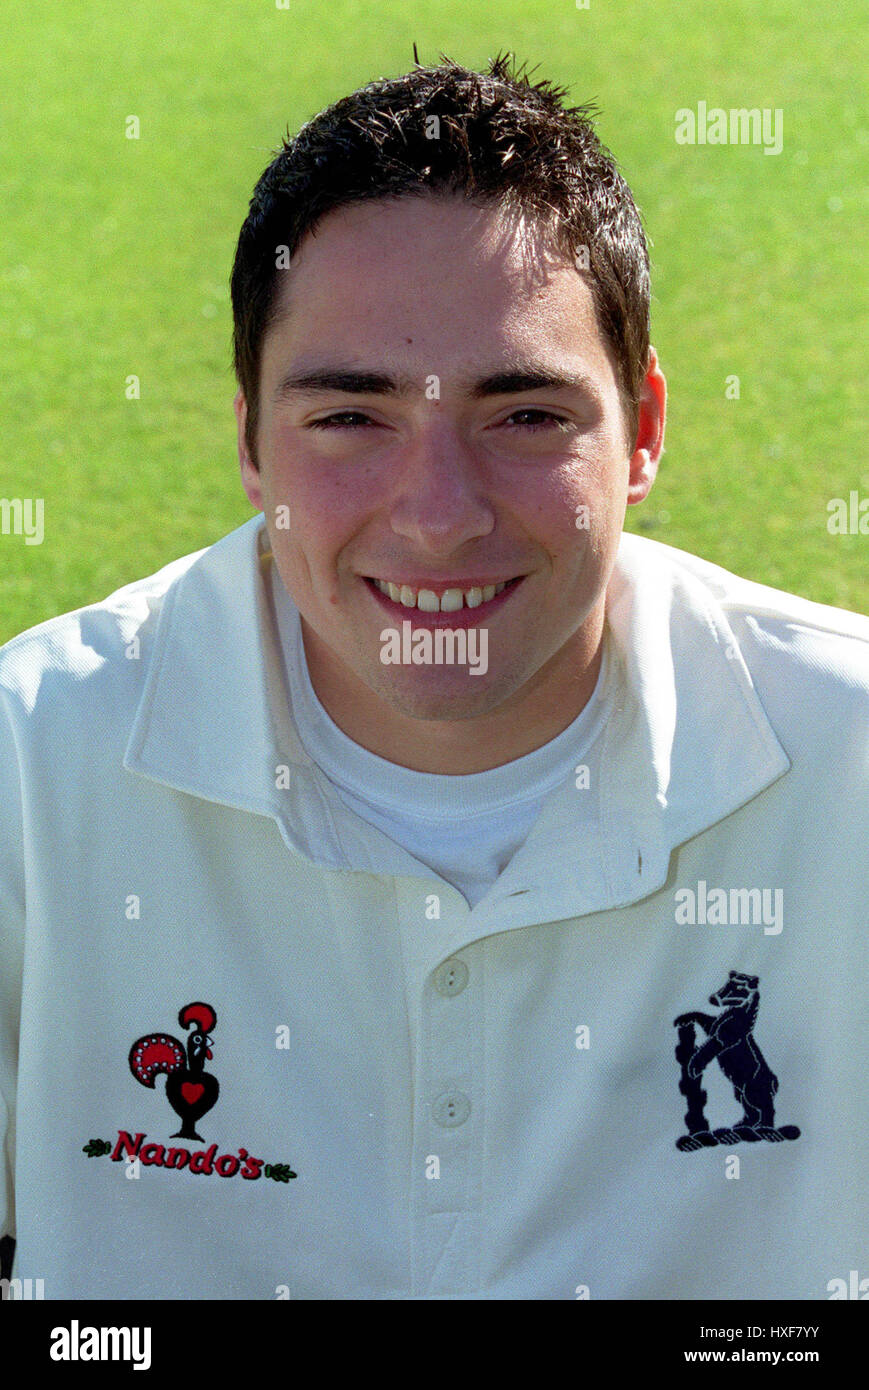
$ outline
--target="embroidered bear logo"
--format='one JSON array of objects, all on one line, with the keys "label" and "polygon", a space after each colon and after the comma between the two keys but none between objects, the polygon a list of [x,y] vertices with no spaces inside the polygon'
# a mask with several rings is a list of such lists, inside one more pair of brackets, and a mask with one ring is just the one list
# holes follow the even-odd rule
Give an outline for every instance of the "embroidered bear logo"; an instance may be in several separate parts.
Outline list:
[{"label": "embroidered bear logo", "polygon": [[[721,1010],[716,1016],[694,1011],[681,1015],[673,1021],[680,1034],[675,1056],[681,1068],[680,1090],[689,1104],[685,1117],[688,1133],[676,1140],[677,1148],[686,1152],[714,1145],[747,1142],[794,1140],[801,1134],[796,1126],[775,1127],[774,1099],[779,1087],[778,1079],[767,1063],[753,1035],[759,1004],[758,977],[731,970],[726,984],[709,998],[709,1002]],[[715,1059],[733,1088],[735,1097],[743,1109],[743,1117],[734,1127],[710,1130],[705,1113],[706,1092],[700,1084],[704,1069]],[[706,1035],[705,1041],[696,1042],[696,1027],[702,1028]]]}]

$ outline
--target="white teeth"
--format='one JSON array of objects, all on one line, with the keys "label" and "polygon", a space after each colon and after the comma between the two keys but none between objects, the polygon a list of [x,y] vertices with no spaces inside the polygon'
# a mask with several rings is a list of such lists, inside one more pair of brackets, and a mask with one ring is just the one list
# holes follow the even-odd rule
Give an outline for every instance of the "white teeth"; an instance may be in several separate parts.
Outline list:
[{"label": "white teeth", "polygon": [[426,589],[415,590],[409,585],[398,585],[391,581],[374,579],[375,586],[394,602],[400,602],[405,608],[415,608],[423,612],[455,612],[461,610],[463,606],[474,608],[485,602],[489,601],[506,587],[507,581],[480,587],[476,586],[464,591],[459,588],[451,588],[444,591],[440,598],[434,591]]},{"label": "white teeth", "polygon": [[[463,593],[461,589],[448,589],[442,595],[440,601],[440,611],[445,612],[459,611],[463,606],[465,601]],[[421,601],[422,595],[420,595],[419,607],[423,607]]]}]

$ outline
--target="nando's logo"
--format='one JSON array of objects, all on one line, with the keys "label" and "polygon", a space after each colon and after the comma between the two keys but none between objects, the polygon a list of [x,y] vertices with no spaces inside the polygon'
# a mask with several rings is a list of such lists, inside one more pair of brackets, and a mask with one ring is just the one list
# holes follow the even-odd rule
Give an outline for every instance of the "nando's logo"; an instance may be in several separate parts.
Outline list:
[{"label": "nando's logo", "polygon": [[[166,1031],[151,1033],[137,1039],[129,1050],[128,1061],[133,1077],[144,1087],[155,1091],[158,1075],[166,1074],[165,1097],[182,1124],[170,1138],[206,1143],[197,1128],[217,1103],[221,1091],[217,1077],[205,1068],[213,1058],[211,1046],[218,1015],[210,1004],[194,1000],[179,1011],[178,1022],[187,1032],[186,1043]],[[186,1169],[189,1173],[256,1180],[263,1176],[286,1183],[297,1176],[288,1163],[267,1163],[244,1148],[218,1155],[219,1144],[215,1141],[206,1149],[192,1151],[186,1147],[146,1141],[147,1134],[119,1129],[116,1142],[92,1138],[82,1149],[90,1158],[110,1154],[113,1162],[130,1162],[129,1175],[139,1176],[139,1165],[176,1170]]]},{"label": "nando's logo", "polygon": [[216,1077],[205,1071],[205,1062],[212,1059],[210,1030],[216,1026],[216,1013],[210,1005],[193,1001],[179,1012],[179,1023],[190,1030],[186,1047],[176,1038],[167,1034],[151,1034],[138,1039],[130,1049],[129,1063],[132,1073],[142,1085],[154,1089],[157,1075],[166,1073],[165,1096],[182,1121],[182,1127],[173,1137],[204,1141],[194,1128],[199,1119],[215,1106],[219,1093],[219,1083]]}]

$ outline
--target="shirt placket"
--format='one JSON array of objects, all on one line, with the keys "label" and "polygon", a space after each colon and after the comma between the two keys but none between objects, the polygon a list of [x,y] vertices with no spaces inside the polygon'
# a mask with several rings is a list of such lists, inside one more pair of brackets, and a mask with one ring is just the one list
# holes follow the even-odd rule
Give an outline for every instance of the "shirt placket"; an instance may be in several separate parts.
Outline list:
[{"label": "shirt placket", "polygon": [[[476,942],[432,964],[431,949],[416,972],[418,1008],[416,1032],[411,1205],[412,1296],[430,1298],[473,1295],[479,1286],[482,1230],[481,1193],[485,1111],[484,1078],[483,943]],[[459,915],[468,913],[465,904],[456,910],[456,922],[438,921],[439,935],[457,924]]]}]

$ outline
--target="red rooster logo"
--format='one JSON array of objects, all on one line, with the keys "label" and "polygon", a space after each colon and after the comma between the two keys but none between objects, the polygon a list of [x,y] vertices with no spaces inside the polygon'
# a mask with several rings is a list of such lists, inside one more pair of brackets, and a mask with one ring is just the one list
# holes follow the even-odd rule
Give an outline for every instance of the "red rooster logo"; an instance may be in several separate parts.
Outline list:
[{"label": "red rooster logo", "polygon": [[210,1031],[216,1026],[216,1013],[208,1003],[192,1002],[181,1009],[178,1016],[181,1027],[191,1029],[186,1047],[176,1038],[168,1034],[156,1033],[142,1037],[133,1044],[129,1054],[129,1064],[134,1077],[143,1085],[153,1090],[158,1073],[166,1073],[166,1097],[182,1121],[182,1129],[172,1136],[204,1142],[194,1126],[213,1107],[218,1099],[219,1085],[217,1078],[204,1070],[206,1060],[212,1059]]}]

